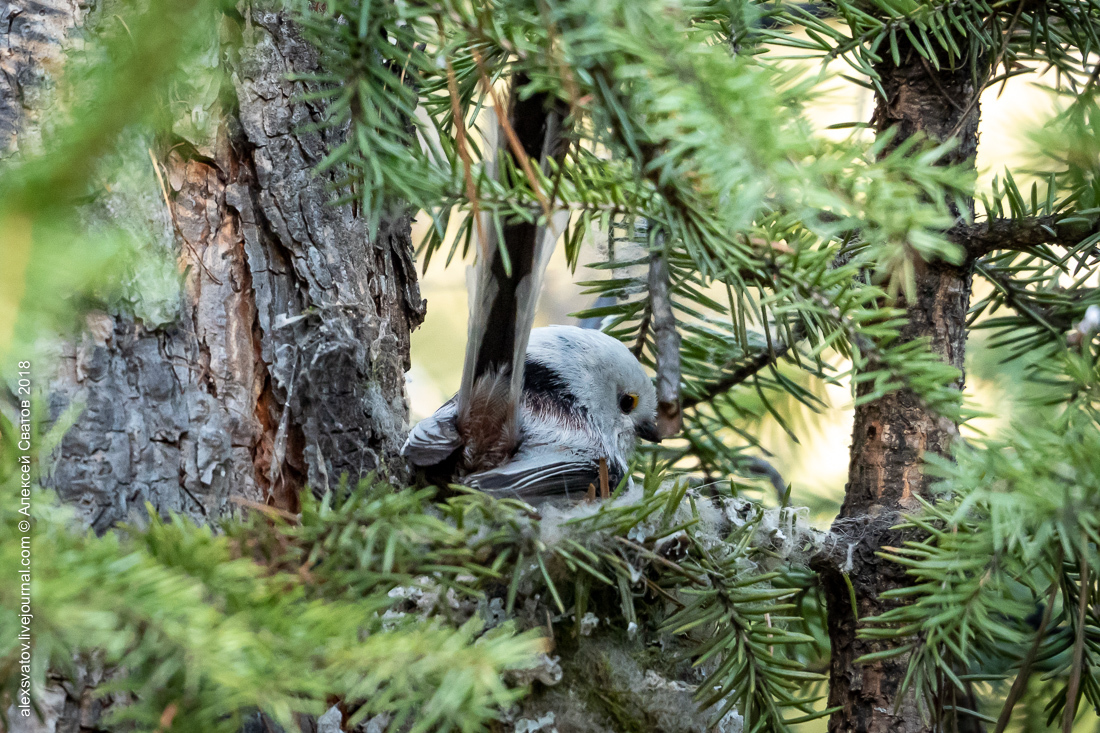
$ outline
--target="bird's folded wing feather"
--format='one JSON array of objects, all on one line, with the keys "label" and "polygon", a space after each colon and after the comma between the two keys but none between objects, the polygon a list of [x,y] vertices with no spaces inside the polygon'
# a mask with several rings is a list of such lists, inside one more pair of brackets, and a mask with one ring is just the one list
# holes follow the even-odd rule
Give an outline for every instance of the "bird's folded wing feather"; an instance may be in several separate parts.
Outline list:
[{"label": "bird's folded wing feather", "polygon": [[429,417],[422,420],[410,431],[401,453],[414,465],[422,467],[434,466],[443,462],[462,446],[462,439],[457,429],[456,420],[458,410],[456,400],[452,398]]},{"label": "bird's folded wing feather", "polygon": [[499,498],[519,498],[526,501],[557,496],[584,496],[590,484],[599,485],[599,463],[592,457],[559,451],[514,460],[494,469],[473,474],[466,478],[465,483]]}]

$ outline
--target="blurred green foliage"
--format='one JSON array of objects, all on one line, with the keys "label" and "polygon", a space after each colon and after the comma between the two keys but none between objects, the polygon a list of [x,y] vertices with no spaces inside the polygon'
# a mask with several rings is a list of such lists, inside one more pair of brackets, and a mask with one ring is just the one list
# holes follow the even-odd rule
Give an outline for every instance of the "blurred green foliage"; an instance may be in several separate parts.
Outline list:
[{"label": "blurred green foliage", "polygon": [[[6,163],[0,187],[0,256],[7,265],[0,272],[0,364],[6,371],[14,358],[25,359],[43,334],[74,327],[74,318],[91,306],[123,299],[147,301],[154,324],[170,320],[178,293],[167,263],[160,264],[148,226],[142,227],[136,211],[128,211],[129,218],[120,222],[103,199],[125,195],[125,190],[101,197],[103,180],[120,181],[125,188],[155,192],[150,180],[139,180],[147,166],[134,164],[148,152],[146,140],[169,116],[167,91],[186,71],[181,67],[215,37],[221,5],[203,0],[164,0],[151,7],[141,2],[119,2],[90,17],[86,41],[70,52],[62,74],[48,91],[50,120],[42,126],[40,143]],[[155,292],[138,294],[149,283]]]},{"label": "blurred green foliage", "polygon": [[[486,632],[477,618],[450,625],[433,615],[392,617],[383,612],[401,602],[390,590],[436,571],[430,547],[460,544],[471,537],[446,526],[425,527],[423,495],[390,494],[386,486],[364,488],[372,502],[351,500],[334,517],[309,505],[299,528],[281,533],[260,516],[219,533],[179,517],[165,522],[152,513],[143,529],[127,528],[101,536],[73,533],[67,513],[39,494],[34,506],[33,684],[41,691],[48,667],[64,672],[77,662],[107,669],[109,679],[96,694],[111,694],[128,703],[112,707],[110,725],[129,722],[144,730],[239,731],[243,717],[258,709],[288,729],[294,726],[293,714],[322,714],[334,696],[357,704],[356,721],[381,712],[413,723],[412,730],[477,730],[518,695],[501,680],[503,671],[529,663],[540,644],[532,635],[515,636],[510,625]],[[0,658],[16,660],[20,625],[18,583],[0,586]],[[19,566],[15,481],[5,481],[0,557],[10,569]],[[356,551],[352,529],[388,527],[407,542],[381,544],[375,554]],[[285,552],[270,558],[257,557],[256,538],[281,539]],[[328,561],[296,564],[284,548],[293,541],[293,549],[326,554]],[[344,530],[340,543],[310,543],[308,532],[327,532],[338,526]],[[12,694],[20,681],[18,665],[4,665],[3,688]],[[332,572],[339,559],[353,563],[351,586],[346,573]]]}]

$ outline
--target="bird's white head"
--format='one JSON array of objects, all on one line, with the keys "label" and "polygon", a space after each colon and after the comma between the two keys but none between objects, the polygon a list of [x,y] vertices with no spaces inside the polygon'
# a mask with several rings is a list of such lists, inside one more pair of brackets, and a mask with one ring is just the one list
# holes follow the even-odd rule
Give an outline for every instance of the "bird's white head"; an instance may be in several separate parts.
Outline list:
[{"label": "bird's white head", "polygon": [[656,424],[657,399],[652,381],[629,349],[618,340],[599,331],[569,326],[552,326],[533,330],[528,344],[525,372],[525,390],[545,393],[566,403],[572,402],[576,411],[582,413],[605,440],[607,449],[619,453],[609,457],[625,462],[632,455],[638,437],[653,441],[659,440]]}]

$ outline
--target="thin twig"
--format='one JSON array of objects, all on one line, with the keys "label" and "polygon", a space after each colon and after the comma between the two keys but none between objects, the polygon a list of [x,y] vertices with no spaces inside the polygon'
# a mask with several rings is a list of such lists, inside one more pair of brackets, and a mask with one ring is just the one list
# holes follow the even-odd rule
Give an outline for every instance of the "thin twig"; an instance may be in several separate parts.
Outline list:
[{"label": "thin twig", "polygon": [[656,387],[658,404],[657,417],[658,434],[663,438],[678,434],[683,426],[680,389],[681,375],[681,337],[677,328],[670,293],[670,276],[667,258],[663,248],[664,234],[658,231],[657,240],[658,248],[651,252],[649,270],[649,298],[654,336],[656,369]]},{"label": "thin twig", "polygon": [[669,601],[680,607],[681,609],[687,607],[681,601],[648,578],[643,577],[644,582],[648,587],[656,592]]},{"label": "thin twig", "polygon": [[[549,200],[557,205],[560,210],[560,204],[557,200],[560,189],[560,185],[563,178],[565,163],[571,153],[574,140],[570,138],[566,140],[566,146],[561,159],[561,163],[557,168],[554,179]],[[563,122],[559,120],[559,125]]]},{"label": "thin twig", "polygon": [[1089,585],[1089,566],[1083,551],[1079,563],[1079,592],[1076,637],[1074,645],[1073,662],[1071,676],[1069,682],[1063,717],[1063,733],[1072,733],[1073,725],[1077,710],[1077,699],[1080,687],[1084,652],[1086,615],[1088,607]]},{"label": "thin twig", "polygon": [[633,347],[632,352],[636,358],[640,358],[643,351],[651,320],[651,312],[648,302],[644,309],[644,315],[639,325],[637,338]]},{"label": "thin twig", "polygon": [[698,585],[707,585],[705,580],[694,575],[686,570],[680,565],[640,545],[620,536],[614,536],[615,540],[641,553],[650,559],[666,566],[678,572],[686,578]]},{"label": "thin twig", "polygon": [[610,497],[609,472],[607,461],[605,457],[600,457],[599,462],[599,471],[600,493],[601,499],[606,499]]},{"label": "thin twig", "polygon": [[[1003,733],[1009,723],[1013,709],[1026,689],[1030,674],[1031,668],[1036,658],[1047,627],[1051,618],[1053,605],[1059,585],[1056,577],[1051,585],[1043,615],[1034,640],[1021,665],[1020,670],[1007,696],[993,733]],[[1061,568],[1061,559],[1056,566]]]},{"label": "thin twig", "polygon": [[574,110],[580,106],[578,89],[571,66],[555,54],[554,50],[557,45],[558,35],[557,27],[551,16],[545,0],[539,0],[538,4],[540,13],[543,17],[547,36],[547,52],[558,67],[563,84],[570,99],[570,107]]},{"label": "thin twig", "polygon": [[975,270],[1003,293],[1005,304],[1027,317],[1053,335],[1056,339],[1061,339],[1063,335],[1061,331],[1056,328],[1041,314],[1036,312],[1023,302],[1013,280],[1009,277],[1002,277],[980,263],[975,266]]},{"label": "thin twig", "polygon": [[166,185],[161,172],[159,164],[151,148],[147,150],[151,160],[154,172],[163,196],[171,223],[175,232],[183,243],[193,254],[197,263],[211,281],[219,285],[223,284],[208,268],[195,248],[187,238],[183,235],[169,197]]},{"label": "thin twig", "polygon": [[952,106],[961,113],[965,114],[964,109],[943,86],[925,58],[918,53],[918,57],[927,75],[931,79],[943,98]]},{"label": "thin twig", "polygon": [[1080,95],[1082,97],[1088,94],[1092,87],[1097,82],[1100,77],[1100,63],[1096,63]]},{"label": "thin twig", "polygon": [[[472,161],[468,147],[464,116],[463,117],[455,73],[450,60],[442,50],[445,65],[450,102],[456,130],[456,140],[459,154],[463,164],[466,192],[483,257],[489,258],[488,241],[483,230],[476,188],[472,174]],[[445,38],[441,19],[437,18],[441,48],[445,48]]]},{"label": "thin twig", "polygon": [[795,343],[804,337],[804,330],[799,321],[791,329],[791,334],[793,338],[791,343],[781,341],[774,343],[772,349],[763,349],[742,361],[738,367],[721,379],[708,386],[702,393],[696,396],[684,398],[682,402],[683,409],[690,409],[702,403],[707,402],[737,385],[747,380],[789,353]]},{"label": "thin twig", "polygon": [[1009,44],[1010,38],[1027,0],[1020,0],[1015,13],[1005,33],[996,58],[990,67],[980,87],[975,93],[962,113],[959,120],[945,139],[949,139],[956,136],[961,130],[969,115],[979,102],[981,94],[988,86],[996,68],[1001,62]]},{"label": "thin twig", "polygon": [[550,204],[543,193],[529,158],[508,118],[508,111],[503,105],[485,70],[481,54],[474,46],[470,49],[477,67],[480,79],[492,99],[495,113],[512,151],[532,187],[533,192],[540,204],[547,219],[548,225],[552,214]]}]

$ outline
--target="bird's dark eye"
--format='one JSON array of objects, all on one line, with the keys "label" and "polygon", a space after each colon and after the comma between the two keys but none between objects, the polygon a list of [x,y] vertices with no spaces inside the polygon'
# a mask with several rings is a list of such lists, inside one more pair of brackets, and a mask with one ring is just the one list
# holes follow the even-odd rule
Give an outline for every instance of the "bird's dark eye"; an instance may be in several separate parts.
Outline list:
[{"label": "bird's dark eye", "polygon": [[634,393],[626,393],[621,396],[619,400],[619,405],[622,412],[628,414],[632,412],[638,405],[638,395]]}]

